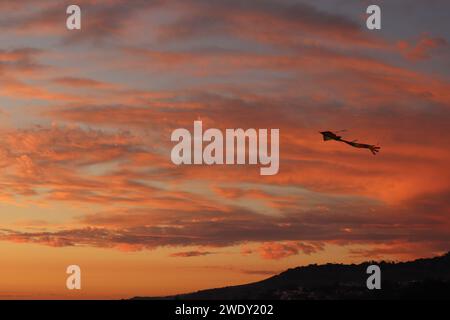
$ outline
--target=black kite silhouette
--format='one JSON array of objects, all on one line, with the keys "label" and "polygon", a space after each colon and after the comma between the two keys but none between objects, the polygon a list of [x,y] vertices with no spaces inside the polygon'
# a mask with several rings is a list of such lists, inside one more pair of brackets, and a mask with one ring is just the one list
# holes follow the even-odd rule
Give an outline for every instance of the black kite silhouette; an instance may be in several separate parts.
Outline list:
[{"label": "black kite silhouette", "polygon": [[358,148],[363,148],[368,149],[373,153],[371,154],[375,155],[379,152],[380,148],[379,146],[371,145],[370,144],[358,143],[357,140],[349,141],[344,139],[340,136],[330,131],[324,131],[318,133],[322,134],[323,138],[324,141],[333,140],[345,143],[353,147]]}]

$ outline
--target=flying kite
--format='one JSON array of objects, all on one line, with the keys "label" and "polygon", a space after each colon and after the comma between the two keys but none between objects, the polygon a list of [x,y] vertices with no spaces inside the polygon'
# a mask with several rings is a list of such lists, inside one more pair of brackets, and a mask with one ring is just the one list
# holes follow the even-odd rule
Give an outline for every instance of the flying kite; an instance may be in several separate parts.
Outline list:
[{"label": "flying kite", "polygon": [[318,133],[322,134],[323,138],[324,141],[333,140],[342,142],[356,148],[363,148],[368,149],[373,153],[371,154],[375,155],[379,152],[380,148],[379,146],[371,145],[362,143],[358,143],[357,140],[349,141],[344,139],[340,136],[330,131],[324,131]]}]

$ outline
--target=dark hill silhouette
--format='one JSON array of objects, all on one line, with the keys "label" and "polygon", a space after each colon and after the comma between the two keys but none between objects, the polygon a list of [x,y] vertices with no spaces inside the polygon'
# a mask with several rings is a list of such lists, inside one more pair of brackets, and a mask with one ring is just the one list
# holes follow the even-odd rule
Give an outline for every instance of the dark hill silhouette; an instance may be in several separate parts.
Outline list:
[{"label": "dark hill silhouette", "polygon": [[[135,299],[219,300],[244,299],[409,299],[450,299],[450,252],[443,256],[406,262],[368,262],[348,265],[338,264],[312,265],[290,269],[277,275],[261,281],[249,284],[204,290],[192,293],[163,297],[155,297],[151,298],[137,297]],[[366,286],[367,275],[366,270],[370,264],[378,264],[381,269],[381,290],[368,290]]]}]

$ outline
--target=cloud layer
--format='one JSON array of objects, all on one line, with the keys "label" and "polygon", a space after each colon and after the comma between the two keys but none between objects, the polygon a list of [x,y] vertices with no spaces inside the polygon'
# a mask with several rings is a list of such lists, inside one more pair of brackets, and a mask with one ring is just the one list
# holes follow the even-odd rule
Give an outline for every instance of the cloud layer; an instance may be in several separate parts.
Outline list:
[{"label": "cloud layer", "polygon": [[[326,252],[328,244],[344,246],[359,245],[365,248],[348,253],[361,256],[416,254],[445,251],[450,240],[450,194],[449,145],[450,98],[448,37],[418,24],[408,36],[394,30],[389,34],[368,32],[359,16],[335,12],[328,6],[302,1],[97,1],[79,1],[87,20],[81,32],[73,33],[61,28],[64,4],[48,1],[1,2],[0,9],[12,13],[0,19],[0,30],[11,35],[0,50],[0,169],[0,200],[11,206],[50,207],[58,205],[80,208],[80,213],[55,226],[50,220],[38,231],[8,222],[0,232],[0,240],[43,244],[56,247],[76,246],[114,248],[127,251],[173,247],[177,250],[171,257],[201,257],[213,254],[218,247],[257,245],[246,253],[257,254],[263,259],[281,259],[296,255],[311,255]],[[197,118],[210,128],[279,128],[281,149],[280,174],[262,178],[252,166],[175,167],[170,161],[170,133],[181,126],[190,129]],[[332,142],[323,142],[317,131],[347,129],[344,137],[382,145],[379,157]],[[32,41],[39,29],[41,42]],[[14,215],[7,212],[5,221],[14,220]]]}]

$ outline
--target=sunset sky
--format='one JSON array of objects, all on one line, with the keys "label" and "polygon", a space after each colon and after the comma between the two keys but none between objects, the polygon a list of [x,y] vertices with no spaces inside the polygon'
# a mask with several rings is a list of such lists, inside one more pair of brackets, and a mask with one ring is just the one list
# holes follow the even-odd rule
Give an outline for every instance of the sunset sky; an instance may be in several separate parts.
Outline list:
[{"label": "sunset sky", "polygon": [[[450,1],[443,0],[337,1],[263,0],[248,1],[228,0],[88,0],[64,1],[0,0],[0,298],[122,298],[173,294],[260,280],[292,267],[314,263],[340,262],[345,263],[377,259],[400,260],[433,256],[450,250]],[[280,128],[280,170],[276,176],[260,176],[258,166],[176,166],[170,161],[171,132],[178,128],[192,129],[194,120],[202,120],[204,128]],[[323,142],[317,131],[345,129],[344,138],[382,146],[379,156],[335,142]],[[372,32],[366,28],[366,7],[376,3],[382,7],[382,30]],[[82,8],[82,30],[69,31],[66,27],[66,7],[76,3]],[[82,271],[82,291],[66,290],[66,266],[78,264]]]}]

